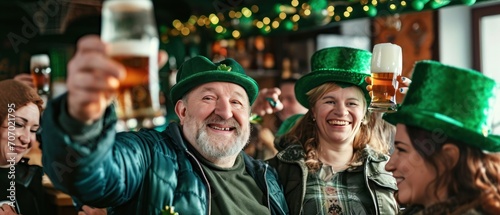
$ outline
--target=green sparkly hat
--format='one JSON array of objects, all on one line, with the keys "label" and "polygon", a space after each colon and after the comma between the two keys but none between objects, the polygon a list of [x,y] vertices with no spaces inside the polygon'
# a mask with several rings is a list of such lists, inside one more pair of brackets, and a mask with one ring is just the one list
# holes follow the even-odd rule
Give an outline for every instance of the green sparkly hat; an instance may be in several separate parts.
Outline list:
[{"label": "green sparkly hat", "polygon": [[432,61],[421,61],[416,63],[413,73],[411,84],[403,102],[397,112],[386,114],[383,118],[390,123],[394,125],[399,123],[419,127],[431,131],[439,131],[448,137],[468,144],[488,152],[500,152],[500,138],[497,136],[489,135],[491,118],[497,84],[491,79],[476,71],[444,65],[438,62]]},{"label": "green sparkly hat", "polygon": [[217,63],[214,63],[204,56],[196,56],[184,62],[180,67],[177,73],[176,80],[176,84],[171,88],[170,95],[174,104],[192,89],[203,84],[211,82],[228,82],[237,84],[243,87],[248,95],[251,106],[255,100],[258,93],[258,85],[256,81],[245,73],[241,65],[231,58],[226,59]]},{"label": "green sparkly hat", "polygon": [[360,87],[369,103],[370,97],[368,92],[366,89],[367,84],[364,79],[370,75],[371,57],[372,56],[371,52],[364,50],[346,47],[333,47],[328,48],[322,49],[314,53],[311,58],[311,72],[301,77],[297,82],[295,86],[295,91],[296,97],[300,104],[307,108],[310,108],[308,97],[306,93],[316,87],[328,82],[334,82],[342,87],[346,87],[354,85]]},{"label": "green sparkly hat", "polygon": [[278,130],[275,135],[277,137],[281,136],[288,132],[296,123],[300,119],[305,115],[303,114],[294,114],[283,121],[283,122],[278,129]]}]

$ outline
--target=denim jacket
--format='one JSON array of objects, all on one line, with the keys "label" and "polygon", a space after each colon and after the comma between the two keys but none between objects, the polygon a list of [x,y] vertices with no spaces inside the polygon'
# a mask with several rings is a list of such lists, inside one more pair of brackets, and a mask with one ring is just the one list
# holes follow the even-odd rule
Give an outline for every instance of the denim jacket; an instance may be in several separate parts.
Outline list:
[{"label": "denim jacket", "polygon": [[[303,204],[306,191],[306,182],[309,172],[304,160],[304,152],[302,146],[298,145],[291,145],[278,153],[275,157],[268,161],[270,165],[277,169],[280,181],[283,185],[286,199],[290,210],[290,214],[296,215],[301,214],[308,214],[304,211]],[[371,198],[375,207],[376,215],[393,215],[398,214],[399,207],[394,197],[394,192],[397,190],[396,181],[392,174],[385,170],[385,164],[388,160],[388,156],[377,153],[368,147],[364,149],[363,163],[362,165],[366,186],[370,189]]]}]

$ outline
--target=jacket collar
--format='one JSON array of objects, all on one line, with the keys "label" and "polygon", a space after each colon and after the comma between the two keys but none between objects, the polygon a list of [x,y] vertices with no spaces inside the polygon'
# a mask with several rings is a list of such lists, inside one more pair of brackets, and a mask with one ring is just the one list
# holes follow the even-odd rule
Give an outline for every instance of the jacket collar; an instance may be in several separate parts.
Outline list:
[{"label": "jacket collar", "polygon": [[182,128],[180,124],[176,122],[171,122],[166,128],[163,132],[169,137],[173,140],[169,142],[173,145],[172,146],[177,150],[186,151],[188,150],[188,148],[186,144],[188,144],[184,137],[182,133]]},{"label": "jacket collar", "polygon": [[[285,162],[296,162],[302,159],[304,159],[305,154],[302,146],[297,144],[293,144],[288,146],[277,154],[277,158]],[[379,153],[374,150],[368,145],[366,145],[366,146],[361,153],[363,154],[362,158],[365,158],[373,162],[382,162],[388,160],[388,156],[381,153]]]},{"label": "jacket collar", "polygon": [[304,159],[305,154],[302,146],[297,144],[294,144],[290,145],[285,148],[276,155],[278,159],[283,161],[286,162],[295,162]]}]

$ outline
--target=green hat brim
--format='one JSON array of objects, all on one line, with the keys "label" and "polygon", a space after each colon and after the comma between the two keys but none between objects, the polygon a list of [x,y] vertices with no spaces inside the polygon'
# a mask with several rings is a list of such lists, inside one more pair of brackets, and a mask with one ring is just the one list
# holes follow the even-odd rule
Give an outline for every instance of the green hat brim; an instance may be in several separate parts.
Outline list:
[{"label": "green hat brim", "polygon": [[227,71],[217,70],[209,70],[211,71],[206,71],[192,75],[185,79],[175,84],[171,89],[170,95],[174,104],[179,100],[187,93],[192,89],[206,83],[213,82],[227,82],[236,84],[242,86],[245,90],[249,98],[250,105],[252,105],[257,97],[258,91],[258,85],[256,81],[248,76],[239,73]]},{"label": "green hat brim", "polygon": [[277,137],[281,136],[288,132],[296,123],[298,121],[305,115],[303,114],[296,114],[289,117],[283,121],[275,135]]},{"label": "green hat brim", "polygon": [[406,109],[404,110],[399,110],[394,113],[388,113],[383,116],[383,119],[394,125],[401,124],[409,125],[421,128],[433,132],[438,132],[455,140],[460,141],[469,145],[484,150],[482,151],[497,153],[495,152],[500,152],[500,137],[493,135],[489,135],[487,136],[481,135],[482,131],[474,131],[466,128],[464,124],[454,119],[443,114],[420,110],[410,110]]},{"label": "green hat brim", "polygon": [[306,93],[315,88],[325,83],[332,82],[337,82],[340,86],[343,83],[351,84],[360,87],[368,103],[370,103],[371,99],[369,93],[366,88],[368,84],[365,82],[365,78],[370,76],[370,74],[355,73],[350,71],[334,70],[317,70],[309,73],[305,75],[296,82],[295,89],[296,97],[300,104],[307,108],[310,108],[308,97]]}]

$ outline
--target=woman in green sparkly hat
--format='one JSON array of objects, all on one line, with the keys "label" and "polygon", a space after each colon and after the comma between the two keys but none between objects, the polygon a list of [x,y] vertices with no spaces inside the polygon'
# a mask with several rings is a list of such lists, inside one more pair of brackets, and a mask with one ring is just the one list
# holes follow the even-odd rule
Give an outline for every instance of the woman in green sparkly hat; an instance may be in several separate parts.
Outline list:
[{"label": "woman in green sparkly hat", "polygon": [[392,172],[397,181],[398,191],[396,197],[400,203],[408,206],[402,214],[500,214],[500,137],[489,134],[494,99],[498,86],[493,80],[476,71],[449,66],[433,61],[421,61],[415,65],[412,79],[412,83],[404,100],[397,112],[385,115],[384,119],[398,127],[395,138],[395,150],[386,166],[386,170]]},{"label": "woman in green sparkly hat", "polygon": [[310,110],[303,116],[298,118],[288,132],[283,133],[277,147],[282,149],[273,159],[269,160],[270,165],[276,168],[285,191],[285,195],[291,214],[397,214],[399,209],[393,194],[397,189],[395,180],[390,173],[383,169],[388,159],[389,140],[384,138],[383,134],[376,131],[384,131],[384,126],[391,126],[383,121],[380,116],[376,117],[367,110],[370,98],[365,79],[370,76],[370,67],[372,54],[368,51],[344,47],[333,47],[320,50],[313,54],[311,61],[311,72],[301,77],[295,86],[295,94],[299,102]]}]

